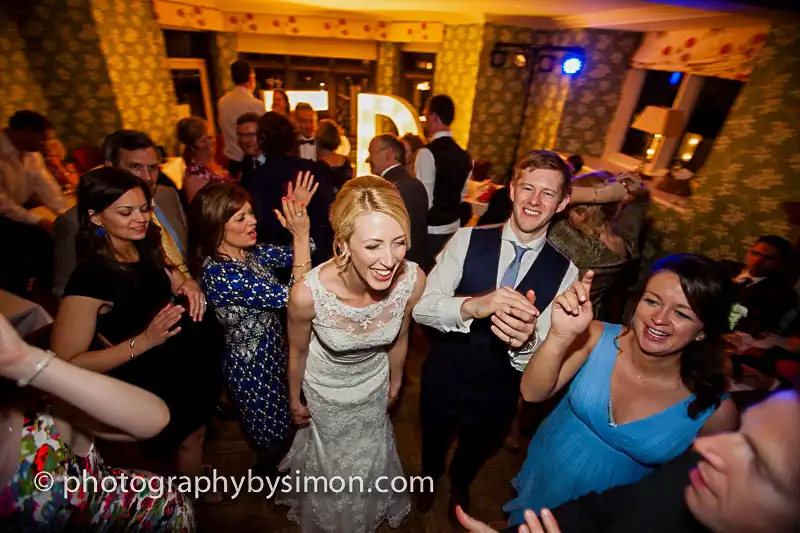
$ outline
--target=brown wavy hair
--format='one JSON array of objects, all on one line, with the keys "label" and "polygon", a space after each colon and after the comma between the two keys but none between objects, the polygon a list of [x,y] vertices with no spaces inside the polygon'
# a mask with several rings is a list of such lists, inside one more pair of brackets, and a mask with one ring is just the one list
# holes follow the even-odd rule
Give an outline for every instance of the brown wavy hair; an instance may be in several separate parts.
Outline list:
[{"label": "brown wavy hair", "polygon": [[638,285],[628,303],[623,318],[623,334],[633,328],[636,309],[644,293],[648,280],[660,272],[668,271],[676,274],[680,280],[681,286],[691,308],[703,324],[704,339],[692,341],[681,353],[680,376],[683,383],[696,397],[687,408],[690,418],[697,418],[708,409],[720,404],[726,388],[726,378],[724,370],[724,346],[723,335],[730,332],[729,318],[733,303],[733,283],[716,262],[704,256],[692,254],[678,254],[666,257],[655,263],[647,278]]},{"label": "brown wavy hair", "polygon": [[199,191],[193,199],[189,207],[188,217],[189,223],[188,248],[187,264],[194,279],[200,279],[203,263],[209,257],[216,261],[229,261],[229,258],[219,253],[218,249],[224,240],[226,223],[247,203],[252,204],[252,198],[246,190],[236,184],[227,182],[210,182]]}]

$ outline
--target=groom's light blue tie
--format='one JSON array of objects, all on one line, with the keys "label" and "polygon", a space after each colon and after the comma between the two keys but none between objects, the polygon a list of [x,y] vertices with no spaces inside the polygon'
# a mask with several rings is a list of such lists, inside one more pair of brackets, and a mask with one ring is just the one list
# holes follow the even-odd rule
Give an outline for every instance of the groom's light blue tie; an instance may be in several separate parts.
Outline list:
[{"label": "groom's light blue tie", "polygon": [[505,272],[498,288],[506,286],[514,288],[516,284],[516,280],[520,267],[523,256],[530,249],[522,247],[513,242],[510,243],[514,246],[516,256]]}]

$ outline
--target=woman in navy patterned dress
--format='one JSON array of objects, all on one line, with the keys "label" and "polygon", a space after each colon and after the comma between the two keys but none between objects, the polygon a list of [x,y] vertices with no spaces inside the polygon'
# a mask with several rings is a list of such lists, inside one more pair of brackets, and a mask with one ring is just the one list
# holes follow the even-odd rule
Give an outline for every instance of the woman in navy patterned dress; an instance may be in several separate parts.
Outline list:
[{"label": "woman in navy patterned dress", "polygon": [[[310,226],[305,207],[315,191],[312,177],[307,174],[304,178],[298,177],[296,189],[283,199],[283,214],[274,211],[281,223],[293,236],[293,248],[256,243],[256,220],[253,214],[249,194],[238,185],[227,183],[211,183],[198,192],[190,207],[190,247],[195,271],[210,305],[225,328],[226,346],[223,369],[229,392],[242,421],[246,436],[259,455],[259,467],[274,475],[276,465],[291,442],[291,417],[289,411],[286,378],[288,351],[283,339],[282,327],[277,311],[286,308],[291,287],[295,279],[302,277],[311,267],[309,230]],[[288,284],[281,283],[272,270],[291,267],[291,276]]]}]

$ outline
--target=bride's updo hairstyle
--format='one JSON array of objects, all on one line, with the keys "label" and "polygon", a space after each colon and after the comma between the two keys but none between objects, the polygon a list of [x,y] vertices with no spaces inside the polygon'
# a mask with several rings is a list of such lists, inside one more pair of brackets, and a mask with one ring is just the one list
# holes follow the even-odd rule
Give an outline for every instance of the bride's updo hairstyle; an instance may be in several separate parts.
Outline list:
[{"label": "bride's updo hairstyle", "polygon": [[383,213],[398,222],[406,236],[407,247],[411,248],[410,233],[410,222],[408,213],[404,203],[396,187],[390,182],[382,178],[372,175],[367,175],[352,179],[346,182],[339,192],[331,207],[331,222],[334,233],[334,261],[339,271],[344,272],[350,260],[349,242],[354,233],[356,220],[363,215],[375,212]]}]

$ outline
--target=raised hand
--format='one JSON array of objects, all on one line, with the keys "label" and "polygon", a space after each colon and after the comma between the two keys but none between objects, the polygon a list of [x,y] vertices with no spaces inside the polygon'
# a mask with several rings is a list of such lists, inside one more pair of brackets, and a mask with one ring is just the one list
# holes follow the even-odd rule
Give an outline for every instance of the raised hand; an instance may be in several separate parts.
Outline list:
[{"label": "raised hand", "polygon": [[313,175],[307,170],[304,175],[302,171],[298,173],[294,187],[293,187],[291,182],[288,184],[287,197],[302,205],[309,205],[312,198],[317,190],[319,184],[315,180]]},{"label": "raised hand", "polygon": [[563,336],[576,336],[587,329],[593,318],[593,313],[590,295],[594,272],[589,270],[580,281],[575,281],[565,292],[554,299],[552,307],[552,316],[551,333]]},{"label": "raised hand", "polygon": [[307,214],[306,205],[298,203],[285,196],[282,200],[282,208],[283,214],[277,210],[274,211],[281,225],[292,233],[296,237],[308,236],[310,232],[310,222]]},{"label": "raised hand", "polygon": [[181,331],[181,327],[170,329],[180,320],[185,308],[182,306],[176,306],[172,304],[168,304],[155,316],[148,326],[143,335],[148,349],[160,345]]}]

